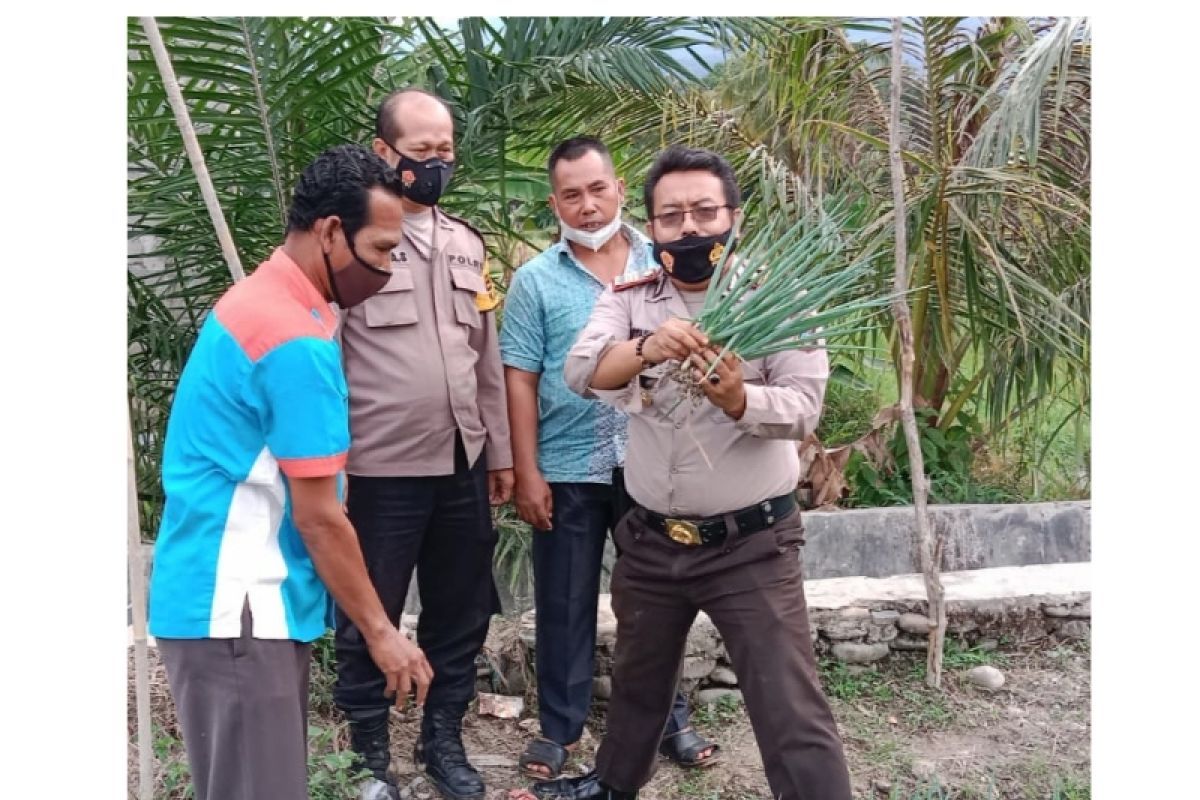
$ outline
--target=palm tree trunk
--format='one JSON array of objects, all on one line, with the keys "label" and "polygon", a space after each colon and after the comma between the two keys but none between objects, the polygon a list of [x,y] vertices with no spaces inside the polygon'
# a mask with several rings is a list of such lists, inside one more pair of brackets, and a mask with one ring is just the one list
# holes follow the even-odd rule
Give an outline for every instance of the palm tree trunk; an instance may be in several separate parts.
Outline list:
[{"label": "palm tree trunk", "polygon": [[136,475],[131,420],[127,419],[128,442],[127,457],[128,485],[127,515],[129,592],[132,614],[134,657],[135,698],[137,709],[137,726],[140,800],[152,800],[154,785],[152,732],[147,645],[146,598],[146,576],[140,532]]},{"label": "palm tree trunk", "polygon": [[213,222],[222,251],[234,280],[240,281],[245,275],[230,232],[225,220],[201,151],[192,123],[165,46],[154,17],[141,17],[140,21],[145,31],[184,142],[185,148],[200,186],[207,207]]},{"label": "palm tree trunk", "polygon": [[914,353],[912,323],[904,293],[908,288],[906,211],[899,125],[903,52],[902,42],[903,20],[898,17],[893,19],[893,36],[891,86],[891,116],[889,150],[895,214],[895,259],[893,312],[900,337],[900,400],[902,424],[908,446],[916,520],[917,544],[927,592],[929,616],[933,624],[929,637],[926,683],[935,688],[940,686],[943,644],[946,626],[944,591],[939,576],[940,548],[935,545],[927,511],[928,482],[925,473],[913,405],[913,375]]}]

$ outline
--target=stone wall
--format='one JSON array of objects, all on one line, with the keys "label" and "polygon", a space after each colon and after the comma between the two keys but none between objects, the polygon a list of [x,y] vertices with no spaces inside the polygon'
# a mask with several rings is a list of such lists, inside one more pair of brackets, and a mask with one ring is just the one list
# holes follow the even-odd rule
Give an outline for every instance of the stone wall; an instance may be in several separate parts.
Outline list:
[{"label": "stone wall", "polygon": [[[943,573],[942,579],[947,601],[948,635],[984,649],[995,648],[1002,637],[1015,643],[1046,638],[1077,639],[1090,637],[1090,563],[1069,563]],[[911,574],[885,578],[839,578],[805,581],[812,641],[819,657],[830,657],[847,664],[866,664],[880,660],[897,651],[925,651],[929,626],[922,576]],[[737,678],[717,627],[701,612],[690,630],[683,670],[683,688],[688,691],[698,690],[702,703],[736,690]],[[597,664],[594,694],[604,700],[611,692],[611,665],[616,636],[616,621],[611,610],[610,595],[602,595],[597,620]],[[523,614],[520,635],[528,664],[533,662],[535,612]]]}]

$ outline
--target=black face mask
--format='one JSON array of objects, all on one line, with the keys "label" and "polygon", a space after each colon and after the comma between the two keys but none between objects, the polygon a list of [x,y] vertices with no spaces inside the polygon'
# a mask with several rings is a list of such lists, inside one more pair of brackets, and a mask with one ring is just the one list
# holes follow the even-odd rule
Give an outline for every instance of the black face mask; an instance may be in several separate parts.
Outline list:
[{"label": "black face mask", "polygon": [[340,308],[346,309],[356,305],[381,290],[388,282],[391,276],[390,271],[379,269],[362,260],[355,251],[351,239],[347,236],[347,243],[354,260],[352,264],[335,272],[333,268],[328,254],[323,252],[323,256],[333,298]]},{"label": "black face mask", "polygon": [[421,161],[416,161],[401,153],[389,144],[390,148],[399,155],[400,159],[395,169],[401,180],[404,196],[415,203],[431,207],[436,205],[450,181],[455,167],[455,161],[448,161],[435,157]]},{"label": "black face mask", "polygon": [[724,252],[732,230],[728,230],[721,234],[706,237],[690,236],[668,243],[655,243],[653,247],[653,255],[670,276],[686,284],[695,284],[703,282],[711,277]]}]

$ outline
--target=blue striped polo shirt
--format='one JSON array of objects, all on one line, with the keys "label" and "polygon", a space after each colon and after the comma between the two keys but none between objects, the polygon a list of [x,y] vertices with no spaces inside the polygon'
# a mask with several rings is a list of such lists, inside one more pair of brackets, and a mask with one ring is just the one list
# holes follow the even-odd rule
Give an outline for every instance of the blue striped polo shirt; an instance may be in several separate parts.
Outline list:
[{"label": "blue striped polo shirt", "polygon": [[313,641],[330,627],[332,604],[293,520],[288,480],[340,475],[349,445],[347,393],[338,346],[333,336],[337,321],[333,310],[293,260],[280,248],[248,278],[229,288],[206,319],[178,383],[169,418],[161,469],[166,502],[156,545],[150,589],[149,629],[156,638],[238,638],[244,602],[250,602],[254,638]]}]

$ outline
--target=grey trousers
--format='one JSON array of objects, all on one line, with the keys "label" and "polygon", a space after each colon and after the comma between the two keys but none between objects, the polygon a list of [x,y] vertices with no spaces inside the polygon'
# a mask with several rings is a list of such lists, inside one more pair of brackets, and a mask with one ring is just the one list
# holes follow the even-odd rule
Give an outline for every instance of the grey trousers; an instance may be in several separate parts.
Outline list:
[{"label": "grey trousers", "polygon": [[251,619],[248,606],[242,616],[242,636],[237,639],[157,639],[180,723],[197,800],[307,800],[307,708],[311,644],[287,640],[254,639],[251,635]]}]

